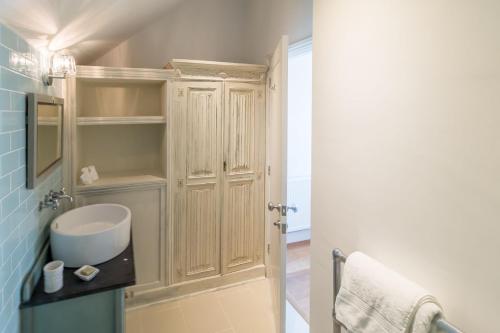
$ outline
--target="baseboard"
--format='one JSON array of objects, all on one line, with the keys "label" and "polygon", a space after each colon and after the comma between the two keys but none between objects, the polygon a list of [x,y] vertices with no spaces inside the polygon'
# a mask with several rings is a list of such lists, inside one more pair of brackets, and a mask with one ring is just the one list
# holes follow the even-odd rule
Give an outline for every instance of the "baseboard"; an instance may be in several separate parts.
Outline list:
[{"label": "baseboard", "polygon": [[265,278],[265,265],[260,265],[229,274],[210,277],[198,280],[185,282],[139,293],[135,292],[133,297],[126,299],[126,306],[127,310],[131,310],[151,305],[174,300],[200,293],[222,289],[248,282],[248,281]]},{"label": "baseboard", "polygon": [[311,232],[310,229],[302,229],[304,230],[300,230],[287,233],[287,244],[299,242],[307,240],[310,240],[311,236]]}]

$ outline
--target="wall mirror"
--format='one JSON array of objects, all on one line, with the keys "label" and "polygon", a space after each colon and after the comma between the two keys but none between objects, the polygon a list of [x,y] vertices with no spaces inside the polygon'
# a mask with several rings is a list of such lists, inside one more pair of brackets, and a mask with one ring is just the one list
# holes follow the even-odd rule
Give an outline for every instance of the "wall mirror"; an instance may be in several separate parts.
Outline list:
[{"label": "wall mirror", "polygon": [[53,172],[55,168],[61,164],[62,160],[62,152],[63,116],[64,100],[60,98],[36,94],[27,94],[28,102],[27,151],[27,188],[31,189],[35,187],[48,176]]}]

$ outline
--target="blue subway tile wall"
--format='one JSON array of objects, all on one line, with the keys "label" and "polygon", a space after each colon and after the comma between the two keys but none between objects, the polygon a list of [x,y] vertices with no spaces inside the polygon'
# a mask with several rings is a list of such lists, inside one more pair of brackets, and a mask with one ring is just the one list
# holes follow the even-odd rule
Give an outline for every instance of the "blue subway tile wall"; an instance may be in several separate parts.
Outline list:
[{"label": "blue subway tile wall", "polygon": [[62,184],[62,169],[58,169],[39,186],[33,190],[26,190],[26,93],[33,92],[61,97],[60,88],[54,87],[44,87],[40,79],[41,54],[9,28],[0,24],[0,333],[20,333],[20,315],[19,306],[21,299],[21,287],[23,279],[30,270],[48,237],[48,224],[57,214],[50,210],[38,211],[38,203],[50,189],[59,189]]}]

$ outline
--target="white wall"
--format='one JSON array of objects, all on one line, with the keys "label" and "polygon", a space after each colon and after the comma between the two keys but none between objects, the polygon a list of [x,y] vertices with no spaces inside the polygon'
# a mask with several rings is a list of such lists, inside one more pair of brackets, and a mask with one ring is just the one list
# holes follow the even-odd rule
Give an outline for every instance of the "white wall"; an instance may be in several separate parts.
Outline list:
[{"label": "white wall", "polygon": [[498,257],[500,250],[500,40],[500,1],[472,0],[410,0],[406,1],[316,0],[314,6],[313,86],[312,231],[312,287],[311,333],[329,332],[331,328],[331,248],[340,247],[345,251],[361,250],[426,287],[440,299],[450,320],[467,332],[499,333],[500,268]]},{"label": "white wall", "polygon": [[312,0],[183,0],[162,18],[154,22],[91,63],[95,65],[162,68],[171,58],[181,58],[236,62],[265,63],[267,55],[271,54],[281,35],[288,34],[292,43],[312,35]]},{"label": "white wall", "polygon": [[296,206],[298,210],[295,214],[290,211],[287,217],[288,232],[294,232],[310,228],[311,184],[311,129],[312,107],[312,62],[311,41],[297,43],[290,47],[288,66],[288,134],[287,144],[288,146],[287,161],[287,204]]},{"label": "white wall", "polygon": [[267,56],[272,54],[278,42],[282,35],[288,35],[291,44],[312,36],[312,18],[313,0],[248,0],[246,13],[248,21],[245,39],[248,41],[247,47],[248,62],[265,63]]},{"label": "white wall", "polygon": [[240,22],[246,22],[245,13],[245,0],[185,0],[170,11],[165,16],[129,38],[97,60],[92,63],[101,66],[162,68],[171,58],[181,58],[226,61],[245,61],[242,50],[244,26]]}]

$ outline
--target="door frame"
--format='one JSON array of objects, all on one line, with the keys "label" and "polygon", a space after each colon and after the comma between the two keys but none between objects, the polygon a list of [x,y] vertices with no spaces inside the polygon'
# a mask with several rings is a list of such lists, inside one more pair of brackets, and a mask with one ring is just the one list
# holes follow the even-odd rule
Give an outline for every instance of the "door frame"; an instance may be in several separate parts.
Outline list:
[{"label": "door frame", "polygon": [[[270,276],[270,255],[271,233],[274,227],[272,220],[272,212],[268,209],[267,205],[271,200],[271,183],[270,178],[273,171],[270,164],[271,158],[270,154],[271,108],[270,98],[272,86],[271,75],[273,68],[273,62],[274,50],[268,59],[268,71],[266,77],[266,151],[265,178],[265,241],[265,256],[266,278]],[[285,297],[280,299],[280,317],[274,319],[280,321],[280,333],[285,333],[286,329],[286,256],[281,269],[285,271],[281,273],[280,284],[281,293]],[[286,50],[286,57],[281,53],[282,66],[286,69],[281,74],[281,81],[288,84],[288,49],[289,39],[287,35],[282,35],[277,46]],[[283,126],[282,131],[282,146],[286,149],[281,153],[284,158],[281,165],[286,167],[287,141],[287,126]],[[287,94],[282,94],[282,98],[281,102],[282,108],[288,109],[288,101]],[[287,174],[282,175],[282,191],[284,190],[286,200],[286,180]],[[287,122],[286,112],[282,120],[282,124]],[[286,255],[286,251],[281,246],[282,256]],[[286,233],[285,231],[284,241],[286,247]],[[286,49],[282,46],[286,43]]]}]

